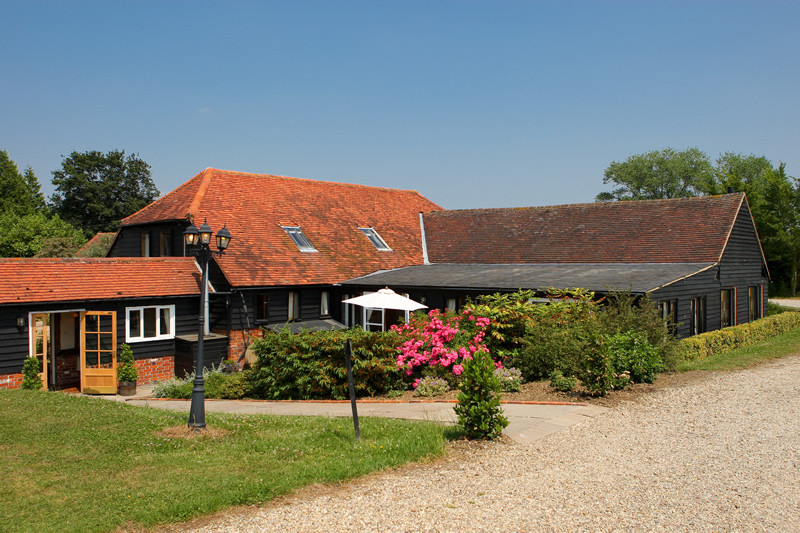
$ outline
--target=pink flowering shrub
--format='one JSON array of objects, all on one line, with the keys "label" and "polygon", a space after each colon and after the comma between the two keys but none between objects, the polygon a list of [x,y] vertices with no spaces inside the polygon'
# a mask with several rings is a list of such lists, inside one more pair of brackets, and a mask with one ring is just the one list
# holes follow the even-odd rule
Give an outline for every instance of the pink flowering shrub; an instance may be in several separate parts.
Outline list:
[{"label": "pink flowering shrub", "polygon": [[426,315],[420,314],[414,315],[408,323],[400,326],[392,326],[392,330],[401,336],[400,352],[397,358],[397,366],[408,376],[421,373],[439,375],[454,380],[463,372],[465,361],[471,360],[477,351],[489,352],[485,343],[486,329],[491,322],[488,318],[477,316],[468,308],[460,314],[446,313],[433,309]]}]

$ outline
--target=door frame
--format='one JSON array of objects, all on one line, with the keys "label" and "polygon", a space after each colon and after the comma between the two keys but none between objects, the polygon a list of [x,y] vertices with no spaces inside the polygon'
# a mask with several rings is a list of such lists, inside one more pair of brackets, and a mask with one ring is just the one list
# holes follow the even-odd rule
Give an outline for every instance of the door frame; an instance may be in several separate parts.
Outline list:
[{"label": "door frame", "polygon": [[38,338],[36,320],[40,317],[44,317],[45,324],[42,329],[42,370],[39,374],[43,389],[48,390],[49,379],[48,374],[48,359],[53,364],[52,344],[51,340],[53,336],[52,327],[52,318],[50,312],[41,312],[35,313],[31,312],[28,317],[29,331],[29,344],[28,357],[38,358],[37,342]]},{"label": "door frame", "polygon": [[[116,377],[117,365],[117,311],[96,311],[88,310],[80,313],[80,339],[81,345],[80,350],[81,392],[87,394],[117,394],[117,381]],[[108,332],[102,329],[100,320],[98,320],[98,331],[87,332],[86,327],[87,318],[93,316],[111,316],[111,328]],[[87,367],[88,360],[87,352],[97,352],[97,363],[101,365],[101,353],[111,353],[111,367],[100,366],[94,367]],[[98,335],[96,349],[87,346],[87,337],[89,333]],[[111,335],[110,349],[103,349],[100,337],[107,334]]]}]

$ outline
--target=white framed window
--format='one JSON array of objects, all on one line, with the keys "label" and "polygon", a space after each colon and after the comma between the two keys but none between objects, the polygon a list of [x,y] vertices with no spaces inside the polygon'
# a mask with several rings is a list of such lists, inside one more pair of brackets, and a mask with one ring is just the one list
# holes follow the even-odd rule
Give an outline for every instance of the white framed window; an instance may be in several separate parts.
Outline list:
[{"label": "white framed window", "polygon": [[358,228],[373,244],[377,250],[382,251],[392,251],[392,250],[381,237],[374,228],[370,227],[360,227]]},{"label": "white framed window", "polygon": [[174,338],[175,318],[175,305],[162,306],[132,307],[126,308],[126,342],[135,342],[170,339]]},{"label": "white framed window", "polygon": [[300,226],[281,226],[284,230],[298,247],[299,250],[303,252],[316,252],[318,251],[310,240],[305,234]]}]

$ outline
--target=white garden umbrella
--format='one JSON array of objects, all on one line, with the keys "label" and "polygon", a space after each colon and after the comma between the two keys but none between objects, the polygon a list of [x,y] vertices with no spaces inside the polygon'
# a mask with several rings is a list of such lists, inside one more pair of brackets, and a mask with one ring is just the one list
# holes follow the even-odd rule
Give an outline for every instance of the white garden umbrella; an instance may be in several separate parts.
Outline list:
[{"label": "white garden umbrella", "polygon": [[367,294],[341,301],[344,303],[354,304],[366,308],[374,308],[391,309],[407,311],[413,311],[428,307],[396,293],[387,287],[376,292]]}]

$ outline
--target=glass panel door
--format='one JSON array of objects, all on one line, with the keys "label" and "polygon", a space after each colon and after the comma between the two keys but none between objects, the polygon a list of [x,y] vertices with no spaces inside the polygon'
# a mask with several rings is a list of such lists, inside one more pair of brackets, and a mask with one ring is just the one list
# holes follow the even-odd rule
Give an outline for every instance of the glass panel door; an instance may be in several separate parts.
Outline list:
[{"label": "glass panel door", "polygon": [[43,388],[47,389],[48,366],[50,361],[50,340],[51,336],[50,327],[50,315],[46,313],[31,315],[30,330],[30,336],[31,348],[30,355],[38,360],[39,366],[39,374]]},{"label": "glass panel door", "polygon": [[83,365],[81,376],[81,391],[90,394],[116,394],[117,383],[116,378],[116,312],[87,311],[81,314],[82,359]]}]

